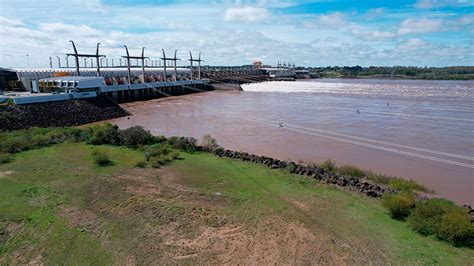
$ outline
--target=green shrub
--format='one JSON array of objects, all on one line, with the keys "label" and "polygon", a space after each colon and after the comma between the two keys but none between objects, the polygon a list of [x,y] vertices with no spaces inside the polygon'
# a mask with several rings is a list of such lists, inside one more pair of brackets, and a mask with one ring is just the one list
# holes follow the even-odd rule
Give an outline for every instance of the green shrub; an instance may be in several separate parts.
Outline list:
[{"label": "green shrub", "polygon": [[154,157],[150,159],[150,165],[154,168],[159,168],[167,163],[166,162],[164,159],[165,158],[160,157]]},{"label": "green shrub", "polygon": [[382,198],[382,206],[388,210],[392,218],[401,220],[407,217],[410,213],[412,209],[415,205],[415,196],[411,193],[403,192],[405,193],[391,194],[385,194]]},{"label": "green shrub", "polygon": [[10,154],[6,153],[1,153],[0,151],[0,165],[3,164],[9,163],[12,159],[12,156]]},{"label": "green shrub", "polygon": [[153,138],[151,142],[154,144],[164,143],[167,142],[167,138],[164,136],[153,136]]},{"label": "green shrub", "polygon": [[169,155],[173,160],[174,160],[178,159],[180,154],[179,153],[177,150],[174,150],[170,152]]},{"label": "green shrub", "polygon": [[436,229],[436,235],[439,239],[444,240],[453,244],[457,246],[463,246],[474,247],[474,226],[471,222],[469,216],[465,210],[458,209],[447,212],[443,215]]},{"label": "green shrub", "polygon": [[170,153],[171,151],[171,149],[164,144],[152,144],[154,145],[144,146],[143,148],[143,152],[146,160],[148,161],[153,157],[159,157],[162,155],[166,155]]},{"label": "green shrub", "polygon": [[102,145],[106,144],[115,145],[121,145],[121,137],[120,132],[118,126],[107,123],[103,125],[96,125],[92,126],[87,129],[88,136],[87,137],[87,143],[95,145]]},{"label": "green shrub", "polygon": [[442,218],[444,214],[457,209],[461,207],[456,206],[453,202],[443,199],[430,199],[423,202],[419,202],[413,210],[411,214],[408,218],[408,221],[411,227],[416,231],[424,235],[430,235],[436,232]]},{"label": "green shrub", "polygon": [[104,151],[99,150],[95,150],[92,152],[92,156],[95,163],[99,166],[107,166],[112,164],[112,162],[109,157]]},{"label": "green shrub", "polygon": [[334,162],[330,159],[327,160],[321,163],[319,167],[325,170],[326,171],[330,172],[334,172],[336,170],[336,166],[335,162]]},{"label": "green shrub", "polygon": [[168,140],[168,141],[173,148],[180,150],[186,151],[191,153],[197,150],[197,140],[191,137],[173,137]]},{"label": "green shrub", "polygon": [[67,140],[74,142],[81,142],[86,140],[88,136],[88,132],[79,128],[73,127],[67,127],[63,129],[63,134]]},{"label": "green shrub", "polygon": [[370,171],[368,171],[367,174],[367,179],[368,179],[375,182],[376,183],[383,184],[387,184],[387,186],[394,177],[391,177],[386,175],[374,173]]},{"label": "green shrub", "polygon": [[337,172],[341,175],[351,176],[356,177],[361,177],[365,176],[365,172],[359,168],[355,166],[351,165],[344,165],[337,168]]},{"label": "green shrub", "polygon": [[167,155],[163,156],[162,155],[162,159],[167,163],[171,162],[172,160],[173,162],[173,158],[171,156]]},{"label": "green shrub", "polygon": [[140,126],[135,126],[121,131],[121,135],[122,143],[126,146],[130,147],[131,148],[136,148],[139,146],[151,144],[155,138],[149,131]]},{"label": "green shrub", "polygon": [[209,135],[204,135],[202,138],[201,142],[201,146],[203,146],[206,150],[211,151],[213,151],[220,147],[217,142],[217,140],[213,138]]},{"label": "green shrub", "polygon": [[147,166],[147,162],[145,161],[138,161],[135,165],[135,167],[141,168],[145,168]]},{"label": "green shrub", "polygon": [[413,180],[409,180],[400,178],[392,178],[389,182],[389,186],[394,189],[401,191],[416,191],[429,192],[429,190],[425,187],[419,184]]},{"label": "green shrub", "polygon": [[47,146],[64,142],[65,141],[70,141],[83,140],[82,134],[85,134],[80,129],[64,128],[32,128],[27,130],[20,130],[12,132],[0,132],[0,152],[14,153]]},{"label": "green shrub", "polygon": [[296,169],[296,164],[292,162],[290,162],[287,166],[286,168],[289,173],[294,173]]}]

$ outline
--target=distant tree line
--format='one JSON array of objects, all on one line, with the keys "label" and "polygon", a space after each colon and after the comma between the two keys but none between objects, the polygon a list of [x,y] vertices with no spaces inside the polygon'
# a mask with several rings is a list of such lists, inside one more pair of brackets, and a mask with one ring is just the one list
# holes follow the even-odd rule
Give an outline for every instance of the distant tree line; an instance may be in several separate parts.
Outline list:
[{"label": "distant tree line", "polygon": [[313,67],[307,68],[310,72],[313,78],[336,77],[346,77],[348,78],[353,77],[368,78],[372,77],[377,78],[394,78],[417,79],[452,80],[470,80],[474,79],[474,66],[464,66],[442,67],[410,67],[404,66],[382,67],[372,66],[368,67],[354,66],[345,66],[341,67],[337,66],[333,67],[330,66],[326,67]]}]

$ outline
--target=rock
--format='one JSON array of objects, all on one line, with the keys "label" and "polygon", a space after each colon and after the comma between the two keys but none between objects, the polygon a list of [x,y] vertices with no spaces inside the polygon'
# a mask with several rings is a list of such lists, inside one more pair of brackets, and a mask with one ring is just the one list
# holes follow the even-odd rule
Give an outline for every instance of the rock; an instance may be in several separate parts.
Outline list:
[{"label": "rock", "polygon": [[338,181],[337,182],[338,185],[341,186],[346,186],[347,182],[345,178],[343,177],[339,177]]}]

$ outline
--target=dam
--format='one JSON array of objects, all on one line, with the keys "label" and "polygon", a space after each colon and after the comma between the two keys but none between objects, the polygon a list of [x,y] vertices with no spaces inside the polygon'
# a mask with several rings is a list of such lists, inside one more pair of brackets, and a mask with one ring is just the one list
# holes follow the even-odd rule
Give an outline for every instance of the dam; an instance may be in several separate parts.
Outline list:
[{"label": "dam", "polygon": [[[160,60],[153,60],[145,56],[145,48],[143,47],[140,55],[131,56],[128,47],[124,45],[126,54],[121,58],[118,66],[114,65],[112,59],[110,66],[108,59],[104,65],[103,60],[106,56],[99,53],[99,42],[95,54],[79,54],[73,41],[71,41],[74,53],[66,54],[66,66],[61,66],[60,57],[57,57],[58,61],[57,67],[53,67],[52,59],[50,56],[50,68],[26,68],[2,69],[2,84],[0,91],[11,91],[0,93],[0,104],[10,99],[16,104],[29,104],[92,98],[103,96],[119,103],[159,98],[213,90],[240,90],[240,84],[258,82],[270,80],[294,80],[296,76],[294,65],[287,64],[276,67],[261,67],[257,65],[230,67],[201,66],[201,53],[196,59],[189,51],[189,67],[178,67],[176,62],[182,59],[177,58],[177,49],[172,57],[167,57],[164,48]],[[76,60],[73,68],[69,66],[68,57],[72,57]],[[196,68],[193,63],[197,63]]]}]

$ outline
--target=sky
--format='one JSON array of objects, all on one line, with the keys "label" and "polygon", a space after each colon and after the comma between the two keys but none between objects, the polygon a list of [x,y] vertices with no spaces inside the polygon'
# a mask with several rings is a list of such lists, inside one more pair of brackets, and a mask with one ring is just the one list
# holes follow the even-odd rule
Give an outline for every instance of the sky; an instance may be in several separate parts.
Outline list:
[{"label": "sky", "polygon": [[202,58],[208,65],[237,65],[250,64],[255,60],[260,60],[265,64],[276,65],[279,60],[293,62],[299,66],[392,66],[396,65],[413,66],[433,66],[474,65],[474,0],[331,0],[323,1],[277,0],[238,1],[220,0],[171,1],[157,0],[0,0],[0,67],[48,67],[50,55],[55,66],[59,55],[65,65],[65,54],[73,52],[69,40],[74,40],[80,53],[94,53],[97,41],[101,43],[101,53],[118,62],[120,56],[125,55],[124,44],[129,47],[131,55],[139,55],[142,47],[146,47],[144,54],[154,60],[160,59],[162,47],[170,57],[176,48],[181,65],[188,65],[189,51],[195,54],[202,53]]}]

